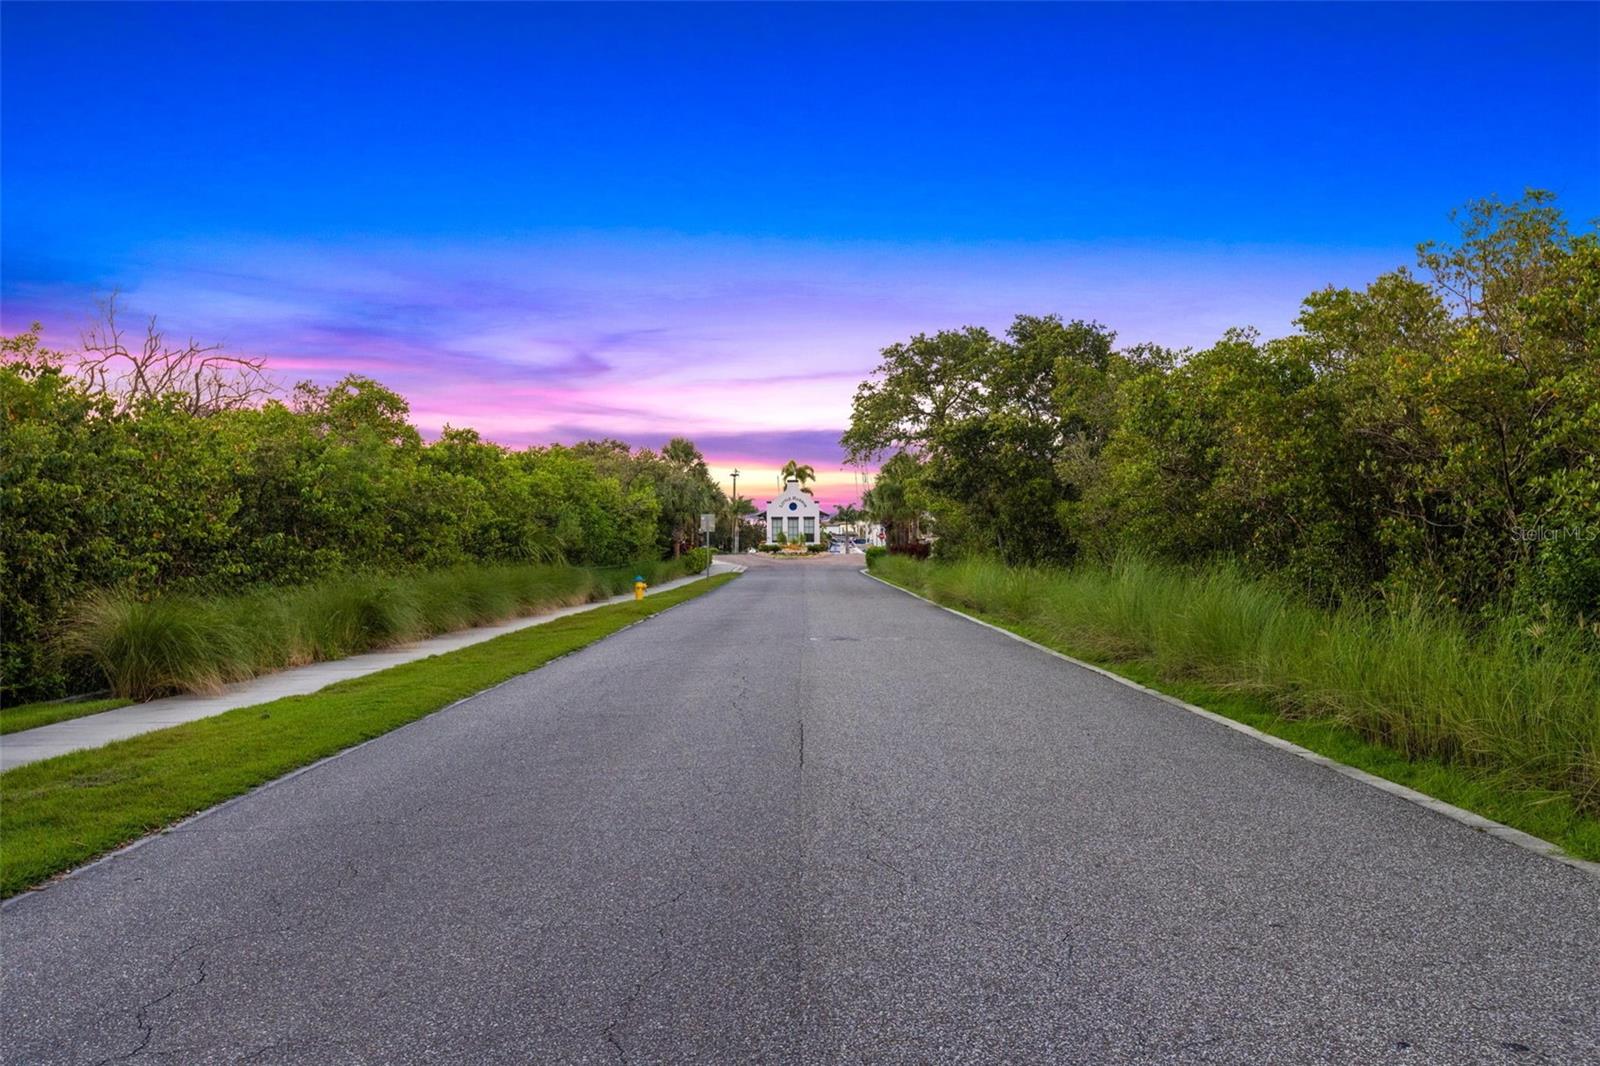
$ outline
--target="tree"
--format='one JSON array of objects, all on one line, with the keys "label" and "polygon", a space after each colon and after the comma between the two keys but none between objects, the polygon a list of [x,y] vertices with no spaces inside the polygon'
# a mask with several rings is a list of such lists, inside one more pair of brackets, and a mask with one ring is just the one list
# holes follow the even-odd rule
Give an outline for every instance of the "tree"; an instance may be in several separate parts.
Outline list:
[{"label": "tree", "polygon": [[888,547],[898,547],[913,544],[921,540],[926,493],[921,481],[923,469],[913,455],[903,451],[897,453],[882,465],[871,489],[866,492],[863,499],[864,508],[872,519],[883,526]]},{"label": "tree", "polygon": [[1384,274],[1362,289],[1329,289],[1307,296],[1293,334],[1269,340],[1248,329],[1229,330],[1209,348],[1177,352],[1146,345],[1116,351],[1110,331],[1090,322],[1019,316],[1001,339],[975,327],[919,335],[884,349],[879,368],[858,388],[843,444],[854,462],[892,454],[867,502],[897,542],[910,535],[910,517],[936,524],[940,554],[993,553],[1018,562],[1065,562],[1084,549],[1098,558],[1129,549],[1184,562],[1227,556],[1328,599],[1371,594],[1450,605],[1475,613],[1600,618],[1600,233],[1572,234],[1549,193],[1531,191],[1518,201],[1478,200],[1456,213],[1460,239],[1418,248],[1417,267]]},{"label": "tree", "polygon": [[699,514],[720,512],[725,507],[725,496],[712,479],[703,456],[691,441],[680,437],[671,439],[661,453],[660,477],[656,485],[656,494],[662,505],[662,518],[667,530],[671,553],[675,557],[687,549],[696,546],[699,536]]},{"label": "tree", "polygon": [[808,464],[799,464],[796,460],[792,459],[785,464],[780,474],[779,481],[780,487],[790,478],[796,479],[802,487],[815,480],[815,472],[814,467]]},{"label": "tree", "polygon": [[[1340,415],[1342,437],[1354,451],[1348,462],[1360,506],[1372,515],[1378,564],[1370,579],[1388,589],[1480,609],[1541,586],[1537,568],[1563,554],[1564,533],[1548,539],[1540,531],[1579,529],[1592,521],[1598,496],[1584,484],[1600,450],[1600,408],[1595,405],[1600,369],[1595,234],[1572,239],[1547,193],[1533,191],[1518,202],[1476,201],[1455,215],[1463,233],[1457,245],[1424,244],[1417,252],[1422,279],[1403,269],[1383,276],[1361,291],[1327,289],[1308,298],[1299,323]],[[1600,587],[1584,579],[1560,597],[1562,610],[1594,613],[1600,606]]]},{"label": "tree", "polygon": [[1097,324],[1054,317],[1017,316],[1003,340],[978,327],[919,336],[887,348],[873,377],[856,390],[850,427],[841,439],[851,461],[869,460],[896,450],[916,457],[930,509],[939,522],[941,552],[992,552],[1017,561],[1064,561],[1074,556],[1075,544],[1062,532],[1057,503],[1076,498],[1077,486],[1064,481],[1058,458],[1081,427],[1058,406],[1058,385],[1075,367],[1103,371],[1110,361],[1114,334]]},{"label": "tree", "polygon": [[835,508],[833,518],[835,523],[846,528],[852,538],[859,537],[861,532],[859,525],[866,517],[866,512],[861,508],[848,503],[839,505]]},{"label": "tree", "polygon": [[697,452],[687,441],[669,443],[665,457],[619,444],[587,449],[551,447],[514,450],[486,441],[469,428],[449,427],[430,444],[410,421],[405,398],[369,378],[349,376],[331,385],[303,384],[288,398],[235,407],[196,406],[191,392],[113,394],[103,376],[81,376],[75,356],[48,351],[36,330],[0,339],[0,515],[0,699],[9,702],[63,695],[93,687],[93,674],[65,653],[57,636],[85,597],[107,587],[136,595],[215,593],[306,582],[347,570],[406,570],[485,562],[564,561],[575,565],[616,566],[659,557],[669,548],[663,499],[693,516],[722,506]]},{"label": "tree", "polygon": [[741,542],[748,544],[759,544],[763,538],[756,531],[759,526],[748,519],[758,513],[753,501],[747,498],[736,497],[729,504],[725,513],[719,513],[719,532],[722,536],[722,542],[731,549],[736,546],[733,528],[738,527]]},{"label": "tree", "polygon": [[109,398],[119,410],[128,410],[151,401],[168,400],[194,416],[254,406],[279,389],[266,372],[264,359],[228,354],[220,344],[201,345],[191,338],[181,347],[169,346],[153,315],[147,320],[144,337],[138,348],[129,348],[119,321],[115,294],[102,305],[102,318],[86,331],[73,370],[90,396]]}]

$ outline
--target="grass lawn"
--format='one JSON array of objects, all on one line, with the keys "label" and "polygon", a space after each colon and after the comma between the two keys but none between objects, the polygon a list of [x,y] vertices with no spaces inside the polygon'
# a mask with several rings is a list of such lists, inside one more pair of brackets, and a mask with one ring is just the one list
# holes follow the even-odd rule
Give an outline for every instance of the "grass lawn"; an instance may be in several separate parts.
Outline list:
[{"label": "grass lawn", "polygon": [[123,698],[109,697],[107,698],[23,704],[0,709],[0,735],[11,733],[94,714],[126,705],[133,701]]},{"label": "grass lawn", "polygon": [[335,684],[317,692],[237,709],[201,720],[23,766],[0,775],[0,895],[9,896],[136,839],[313,762],[429,714],[463,698],[585,646],[642,619],[722,585],[736,575],[724,575],[652,595],[643,601],[598,608],[455,651]]},{"label": "grass lawn", "polygon": [[[945,605],[1166,694],[1286,740],[1317,753],[1557,844],[1574,857],[1600,862],[1600,820],[1579,811],[1569,794],[1532,788],[1511,774],[1446,762],[1425,756],[1409,756],[1371,741],[1352,728],[1327,718],[1288,717],[1263,697],[1193,680],[1165,677],[1154,663],[1137,659],[1113,658],[1089,648],[1071,646],[1046,628],[976,609],[971,604],[951,602]],[[939,602],[937,591],[913,586],[891,569],[875,571],[874,576]]]}]

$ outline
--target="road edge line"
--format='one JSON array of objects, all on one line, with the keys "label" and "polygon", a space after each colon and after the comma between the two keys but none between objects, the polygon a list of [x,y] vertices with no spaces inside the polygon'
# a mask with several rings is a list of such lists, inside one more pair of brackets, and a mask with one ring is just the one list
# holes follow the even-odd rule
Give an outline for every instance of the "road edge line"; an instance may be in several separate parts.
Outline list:
[{"label": "road edge line", "polygon": [[1283,751],[1360,782],[1490,836],[1600,879],[1600,863],[1578,858],[1551,842],[1316,752],[1233,719],[1153,689],[1094,664],[1078,659],[1007,629],[942,604],[862,569],[859,573],[880,584],[1074,665],[1146,694],[1172,706],[1209,720]]}]

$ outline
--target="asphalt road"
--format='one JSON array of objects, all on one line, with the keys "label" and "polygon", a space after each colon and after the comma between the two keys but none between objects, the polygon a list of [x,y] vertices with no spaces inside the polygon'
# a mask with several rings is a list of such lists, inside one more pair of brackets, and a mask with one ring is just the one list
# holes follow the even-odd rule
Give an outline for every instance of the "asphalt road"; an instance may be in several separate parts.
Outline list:
[{"label": "asphalt road", "polygon": [[1600,1061],[1600,881],[1457,824],[918,602],[829,561],[759,566],[727,587],[211,814],[4,909],[0,1052],[5,1062],[842,1062],[1572,1063]]}]

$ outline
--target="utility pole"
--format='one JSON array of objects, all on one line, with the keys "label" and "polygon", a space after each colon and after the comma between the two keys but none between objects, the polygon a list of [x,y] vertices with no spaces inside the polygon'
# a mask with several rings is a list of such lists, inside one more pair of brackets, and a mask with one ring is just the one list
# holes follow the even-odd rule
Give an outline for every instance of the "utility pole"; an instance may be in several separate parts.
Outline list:
[{"label": "utility pole", "polygon": [[731,473],[732,483],[731,523],[732,529],[732,553],[737,555],[739,551],[739,528],[741,523],[737,505],[738,501],[737,490],[737,480],[741,473],[736,467]]}]

